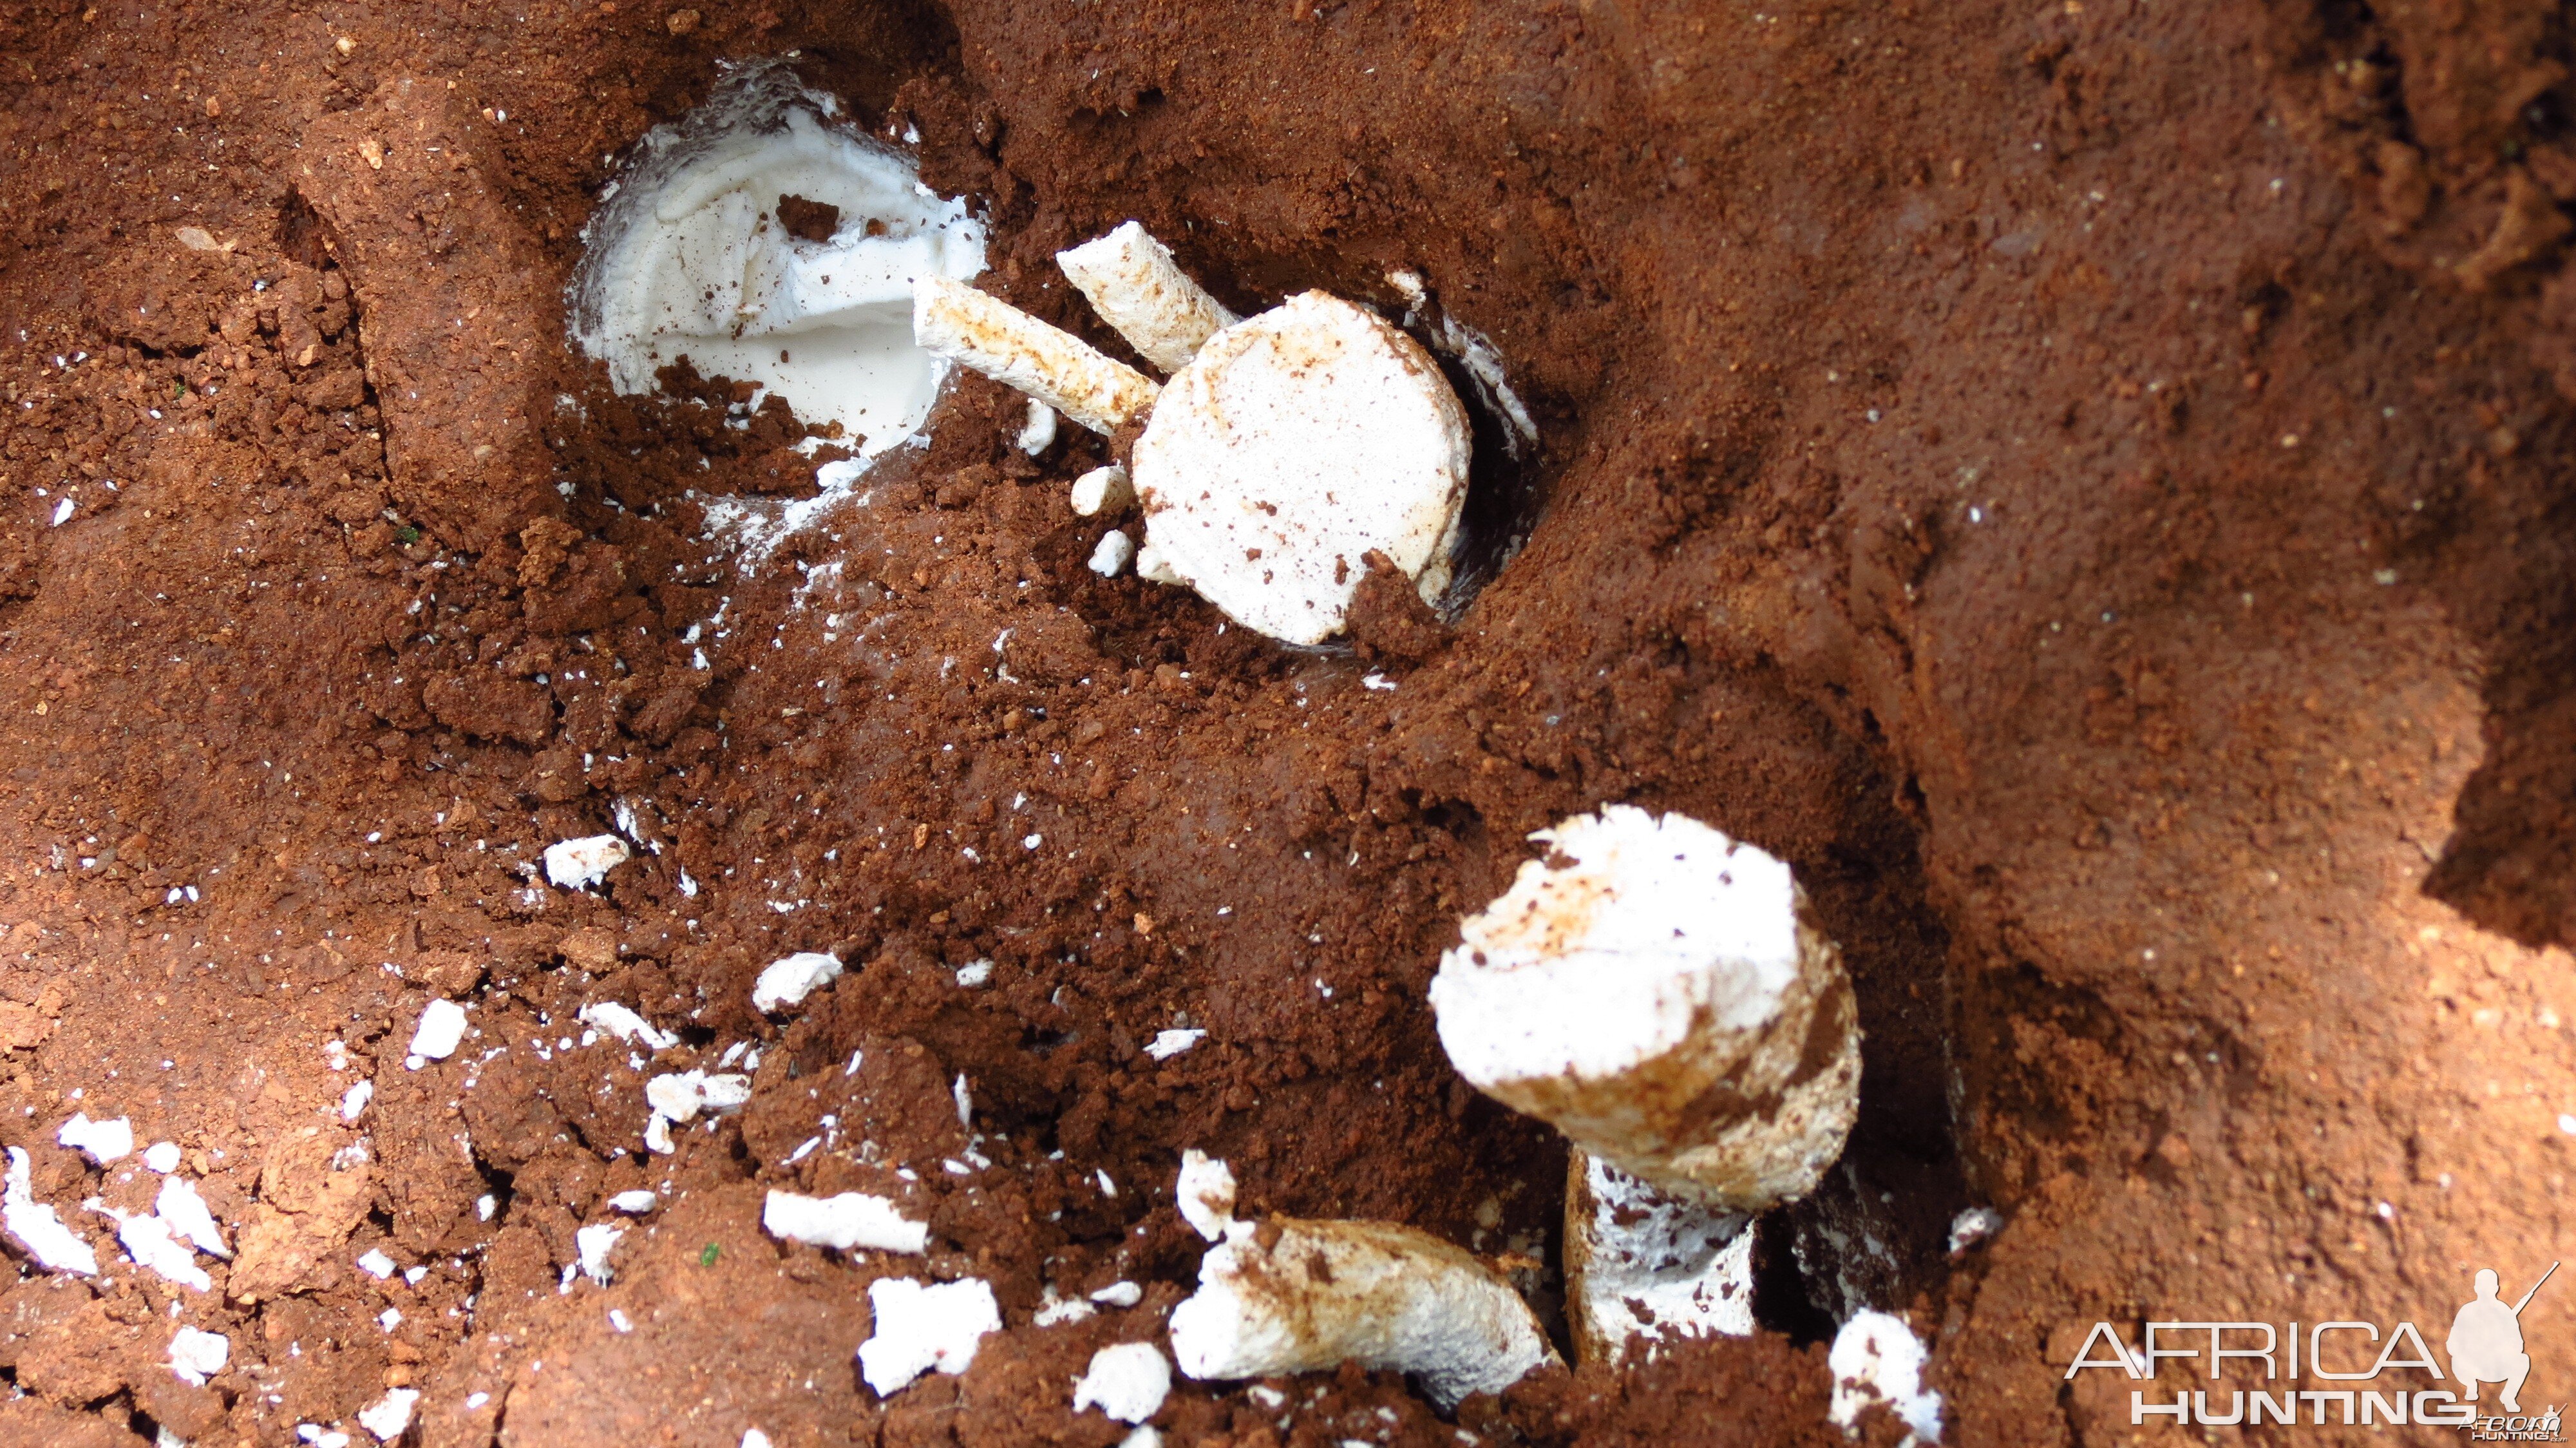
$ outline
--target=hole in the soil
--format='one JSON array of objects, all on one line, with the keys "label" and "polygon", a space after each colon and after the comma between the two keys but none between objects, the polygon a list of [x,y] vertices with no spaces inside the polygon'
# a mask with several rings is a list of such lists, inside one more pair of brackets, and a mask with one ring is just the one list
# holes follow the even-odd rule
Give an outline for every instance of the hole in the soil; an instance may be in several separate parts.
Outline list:
[{"label": "hole in the soil", "polygon": [[1835,1317],[1811,1298],[1792,1244],[1792,1234],[1778,1214],[1767,1214],[1749,1228],[1755,1233],[1753,1257],[1754,1315],[1759,1326],[1785,1334],[1799,1347],[1832,1339],[1837,1327]]},{"label": "hole in the soil", "polygon": [[929,414],[946,366],[913,344],[913,286],[925,277],[969,278],[983,269],[983,229],[962,200],[942,200],[923,188],[908,157],[837,122],[838,102],[802,86],[783,65],[747,66],[720,82],[704,106],[644,137],[586,230],[587,246],[572,288],[572,330],[586,353],[606,363],[612,385],[627,394],[652,392],[659,371],[685,357],[700,375],[757,384],[785,400],[801,419],[853,434],[859,454],[871,457],[916,435]]},{"label": "hole in the soil", "polygon": [[278,199],[275,232],[278,249],[286,259],[316,271],[336,263],[337,244],[327,223],[299,190],[290,188]]}]

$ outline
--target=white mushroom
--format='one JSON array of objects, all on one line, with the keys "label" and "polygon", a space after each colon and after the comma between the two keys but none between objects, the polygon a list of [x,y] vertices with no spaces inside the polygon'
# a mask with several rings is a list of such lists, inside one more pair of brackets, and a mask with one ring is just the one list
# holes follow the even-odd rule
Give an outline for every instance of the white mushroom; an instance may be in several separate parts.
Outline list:
[{"label": "white mushroom", "polygon": [[[1099,312],[1148,358],[1175,371],[1164,388],[1057,329],[966,288],[935,282],[920,289],[914,328],[923,346],[1027,392],[1104,435],[1145,416],[1130,462],[1131,482],[1144,511],[1147,537],[1136,562],[1141,578],[1187,584],[1243,625],[1287,642],[1313,645],[1341,632],[1368,553],[1381,552],[1432,601],[1448,588],[1465,498],[1471,444],[1466,413],[1428,353],[1376,314],[1318,291],[1238,323],[1179,272],[1161,246],[1132,223],[1058,258]],[[1113,507],[1111,479],[1083,480],[1076,508]]]},{"label": "white mushroom", "polygon": [[1192,1153],[1181,1186],[1183,1211],[1202,1234],[1223,1237],[1202,1259],[1198,1289],[1174,1310],[1170,1322],[1173,1357],[1184,1374],[1197,1379],[1233,1379],[1329,1370],[1345,1362],[1408,1373],[1444,1410],[1477,1393],[1498,1392],[1556,1356],[1534,1314],[1505,1278],[1466,1250],[1414,1228],[1385,1222],[1273,1220],[1261,1225],[1232,1219],[1233,1180],[1224,1163]]},{"label": "white mushroom", "polygon": [[[836,102],[802,87],[784,66],[754,65],[721,82],[704,107],[647,135],[586,232],[587,246],[573,287],[573,330],[586,353],[603,361],[620,392],[650,392],[658,370],[685,354],[701,374],[764,384],[809,422],[839,421],[872,456],[913,436],[927,417],[946,367],[915,344],[907,330],[915,286],[923,277],[970,277],[983,269],[984,231],[963,200],[942,200],[920,184],[915,165],[901,153],[832,123]],[[828,238],[791,232],[781,199],[791,196],[838,212]]]},{"label": "white mushroom", "polygon": [[[1615,805],[1532,836],[1550,847],[1548,859],[1524,862],[1510,890],[1461,926],[1463,944],[1447,953],[1429,991],[1443,1044],[1461,1075],[1500,1101],[1557,1125],[1581,1150],[1569,1190],[1567,1263],[1580,1347],[1613,1358],[1642,1324],[1625,1302],[1648,1301],[1660,1336],[1748,1330],[1743,1293],[1749,1244],[1726,1253],[1744,1217],[1809,1192],[1840,1153],[1858,1109],[1859,1033],[1850,982],[1783,862],[1688,818]],[[1625,1199],[1615,1211],[1601,1211],[1596,1183]],[[1653,1268],[1689,1244],[1688,1260]]]}]

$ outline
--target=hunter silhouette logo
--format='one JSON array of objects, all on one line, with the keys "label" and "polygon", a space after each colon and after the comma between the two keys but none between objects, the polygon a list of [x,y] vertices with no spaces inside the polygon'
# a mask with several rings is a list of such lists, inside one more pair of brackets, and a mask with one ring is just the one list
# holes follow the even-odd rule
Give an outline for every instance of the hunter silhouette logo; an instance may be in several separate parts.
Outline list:
[{"label": "hunter silhouette logo", "polygon": [[2467,1401],[2476,1402],[2482,1382],[2502,1383],[2501,1404],[2508,1413],[2520,1413],[2518,1395],[2530,1370],[2530,1358],[2524,1350],[2519,1315],[2558,1267],[2555,1261],[2520,1299],[2508,1308],[2499,1298],[2499,1275],[2492,1269],[2480,1269],[2474,1278],[2475,1299],[2459,1308],[2446,1344],[2455,1376],[2461,1381]]}]

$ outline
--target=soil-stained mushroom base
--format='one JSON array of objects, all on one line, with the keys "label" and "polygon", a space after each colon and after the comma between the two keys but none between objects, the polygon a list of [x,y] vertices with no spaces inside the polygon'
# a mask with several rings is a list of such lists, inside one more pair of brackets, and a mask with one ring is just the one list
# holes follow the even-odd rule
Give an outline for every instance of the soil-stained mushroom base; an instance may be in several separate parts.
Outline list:
[{"label": "soil-stained mushroom base", "polygon": [[[1950,1444],[2119,1441],[2133,1383],[2066,1367],[2096,1320],[2413,1321],[2435,1345],[2482,1267],[2514,1295],[2575,1246],[2576,514],[2568,507],[2576,300],[2559,204],[2576,192],[2564,7],[2172,4],[1175,4],[293,6],[101,0],[0,6],[0,1143],[101,1270],[57,1276],[0,1240],[0,1443],[283,1445],[409,1414],[419,1445],[1117,1443],[1130,1429],[1073,1397],[1100,1348],[1166,1339],[1206,1248],[1170,1200],[1185,1147],[1230,1163],[1244,1219],[1389,1220],[1498,1260],[1556,1331],[1564,1147],[1450,1073],[1423,992],[1460,919],[1505,888],[1533,829],[1614,802],[1690,814],[1789,862],[1850,971],[1864,1043],[1859,1122],[1818,1191],[1756,1223],[1754,1333],[1531,1376],[1446,1418],[1392,1371],[1173,1385],[1151,1421],[1168,1444],[1837,1444],[1827,1346],[1858,1311],[1896,1313],[1924,1343]],[[723,62],[795,54],[800,76],[989,217],[987,290],[1132,363],[1052,257],[1134,218],[1237,315],[1313,288],[1404,317],[1403,272],[1493,348],[1540,435],[1524,467],[1478,405],[1467,542],[1501,567],[1448,623],[1402,589],[1361,587],[1345,646],[1282,650],[1186,592],[1086,566],[1114,518],[1074,515],[1068,488],[1121,445],[1072,427],[1031,457],[1021,396],[959,373],[926,434],[860,475],[773,401],[675,365],[660,397],[623,398],[566,344],[564,287],[620,150],[705,98]],[[1001,1320],[967,1365],[878,1398],[858,1377],[873,1280],[986,1281]],[[929,1234],[921,1256],[784,1244],[761,1227],[769,1191],[878,1197]],[[2561,1276],[2525,1310],[2530,1405],[2576,1394],[2576,1293]],[[134,1229],[192,1287],[130,1261],[107,1209],[149,1221],[165,1179],[192,1185],[232,1258]],[[750,999],[765,965],[810,950],[846,969],[775,1017]],[[648,1084],[743,1079],[749,1099],[657,1127]],[[628,851],[585,890],[548,879],[547,847],[610,835]],[[136,1153],[99,1167],[56,1135],[73,1114],[130,1123]],[[464,1008],[452,1052],[410,1053],[431,1001]]]}]

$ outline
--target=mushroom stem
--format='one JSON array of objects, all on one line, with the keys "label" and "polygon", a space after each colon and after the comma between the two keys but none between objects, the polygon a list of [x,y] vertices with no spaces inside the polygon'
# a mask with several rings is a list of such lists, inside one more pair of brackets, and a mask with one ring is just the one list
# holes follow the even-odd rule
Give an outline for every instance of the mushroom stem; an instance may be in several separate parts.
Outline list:
[{"label": "mushroom stem", "polygon": [[1170,250],[1132,219],[1100,237],[1056,254],[1058,267],[1089,300],[1096,312],[1148,361],[1169,375],[1185,367],[1208,337],[1240,320],[1180,269]]},{"label": "mushroom stem", "polygon": [[1747,1217],[1665,1194],[1577,1148],[1569,1154],[1563,1258],[1570,1325],[1579,1361],[1619,1364],[1631,1342],[1752,1334],[1752,1225]]},{"label": "mushroom stem", "polygon": [[1095,433],[1109,435],[1151,409],[1161,388],[1143,374],[1112,359],[1072,335],[967,286],[938,277],[924,277],[915,290],[914,331],[917,343],[937,356],[954,360],[1048,405]]},{"label": "mushroom stem", "polygon": [[1233,1222],[1224,1241],[1202,1258],[1199,1289],[1171,1314],[1172,1352],[1182,1372],[1196,1379],[1236,1379],[1334,1369],[1344,1362],[1407,1372],[1443,1410],[1477,1393],[1498,1392],[1556,1357],[1533,1313],[1505,1279],[1466,1250],[1418,1230],[1388,1222],[1273,1220],[1262,1225]]}]

